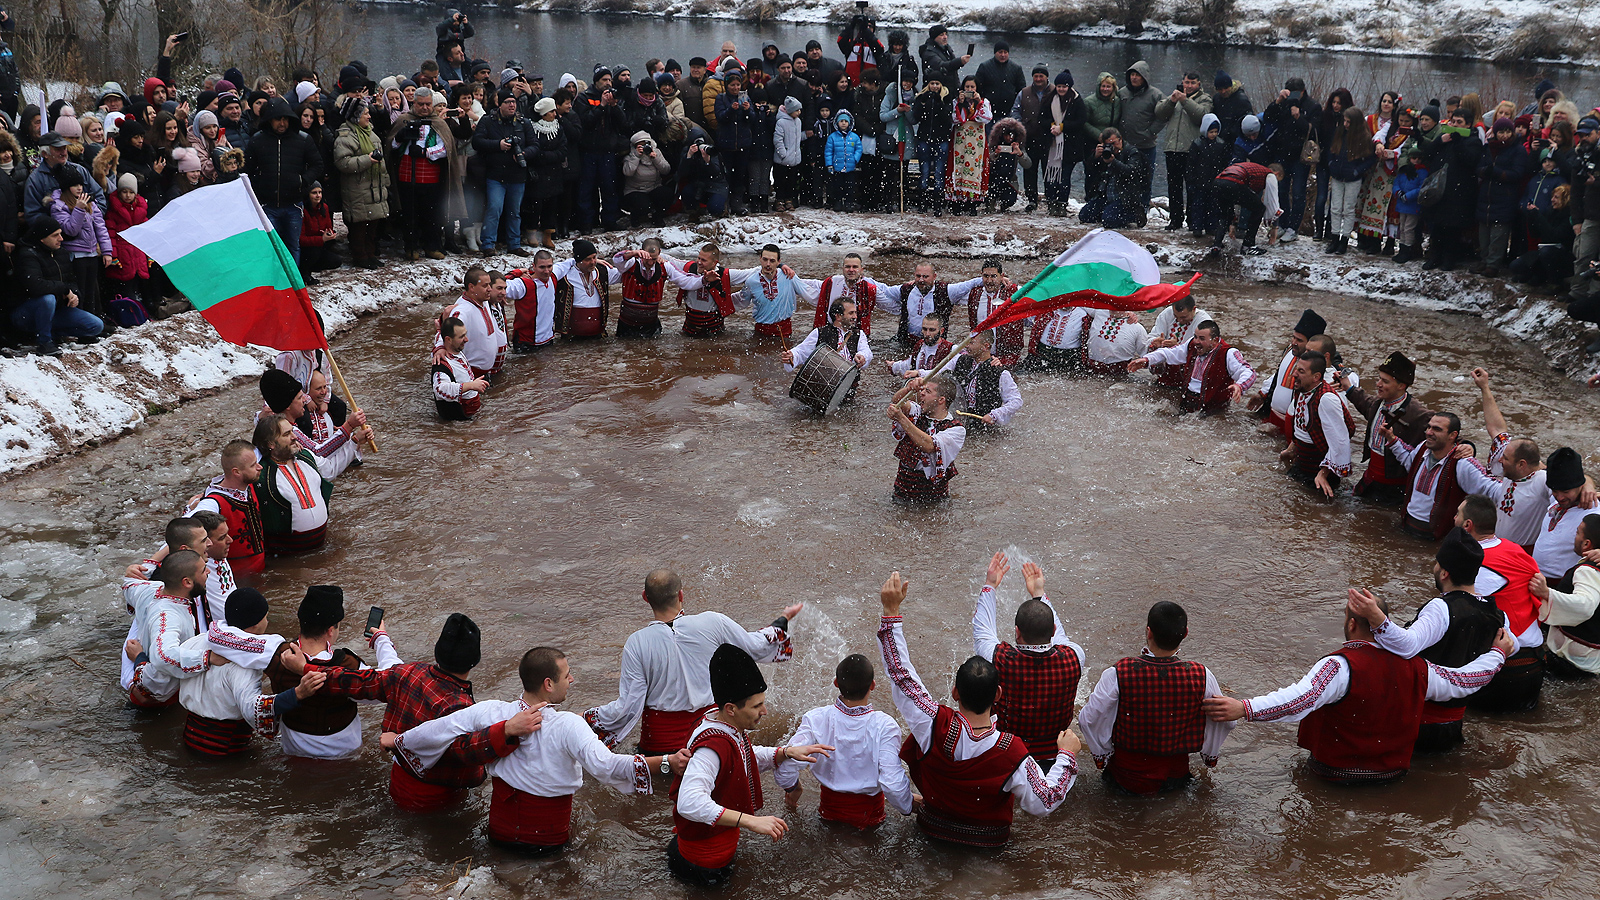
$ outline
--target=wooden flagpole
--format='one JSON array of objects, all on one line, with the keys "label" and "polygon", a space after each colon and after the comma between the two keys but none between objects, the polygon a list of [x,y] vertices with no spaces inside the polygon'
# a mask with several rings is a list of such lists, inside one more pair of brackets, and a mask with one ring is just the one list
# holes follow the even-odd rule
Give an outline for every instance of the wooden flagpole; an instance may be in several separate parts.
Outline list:
[{"label": "wooden flagpole", "polygon": [[[345,399],[353,410],[359,411],[360,407],[354,400],[337,363],[331,352],[331,348],[325,348],[329,362],[336,380]],[[369,425],[367,443],[373,452],[379,452],[373,432]]]}]

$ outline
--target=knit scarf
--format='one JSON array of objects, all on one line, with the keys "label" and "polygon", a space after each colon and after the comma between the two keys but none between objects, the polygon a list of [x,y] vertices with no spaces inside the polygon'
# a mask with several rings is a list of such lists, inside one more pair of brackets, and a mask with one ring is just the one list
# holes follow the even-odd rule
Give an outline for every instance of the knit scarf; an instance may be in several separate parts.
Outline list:
[{"label": "knit scarf", "polygon": [[560,123],[558,119],[547,120],[540,118],[532,122],[532,128],[535,133],[543,137],[552,138],[560,132]]},{"label": "knit scarf", "polygon": [[[1064,149],[1066,130],[1063,126],[1060,133],[1056,134],[1052,141],[1045,168],[1045,181],[1052,184],[1060,182],[1063,168]],[[1076,97],[1075,91],[1070,88],[1066,99],[1054,93],[1050,103],[1051,121],[1057,125],[1063,125],[1065,113],[1063,100],[1070,101]]]}]

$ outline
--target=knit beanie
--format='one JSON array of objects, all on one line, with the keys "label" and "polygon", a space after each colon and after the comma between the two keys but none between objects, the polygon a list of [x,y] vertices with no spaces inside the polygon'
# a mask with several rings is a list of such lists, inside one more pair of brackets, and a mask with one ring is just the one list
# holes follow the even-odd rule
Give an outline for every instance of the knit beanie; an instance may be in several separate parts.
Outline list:
[{"label": "knit beanie", "polygon": [[1214,87],[1218,90],[1225,90],[1231,87],[1233,83],[1232,77],[1223,70],[1219,69],[1216,73],[1214,79]]},{"label": "knit beanie", "polygon": [[225,603],[225,624],[244,630],[254,627],[268,616],[268,602],[258,589],[247,587],[240,587],[230,593]]},{"label": "knit beanie", "polygon": [[1074,86],[1074,80],[1070,70],[1063,69],[1054,77],[1054,84],[1059,85]]}]

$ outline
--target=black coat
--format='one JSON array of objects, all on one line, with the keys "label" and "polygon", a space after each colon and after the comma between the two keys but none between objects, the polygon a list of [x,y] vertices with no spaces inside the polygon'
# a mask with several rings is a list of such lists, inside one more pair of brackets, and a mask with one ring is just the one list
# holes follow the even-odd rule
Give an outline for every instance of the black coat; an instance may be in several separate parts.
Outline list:
[{"label": "black coat", "polygon": [[919,53],[923,69],[924,83],[929,79],[937,78],[942,86],[954,93],[959,86],[959,73],[962,66],[960,59],[948,45],[941,46],[930,39],[920,46]]},{"label": "black coat", "polygon": [[1252,103],[1242,88],[1236,88],[1225,97],[1213,95],[1213,113],[1217,115],[1220,123],[1222,141],[1230,145],[1242,134],[1241,127],[1243,118],[1254,113]]},{"label": "black coat", "polygon": [[576,176],[576,171],[568,166],[569,152],[566,129],[560,128],[552,135],[542,135],[529,125],[535,142],[527,145],[526,151],[529,168],[529,190],[536,199],[545,199],[560,195],[563,191],[566,180]]},{"label": "black coat", "polygon": [[1462,137],[1456,134],[1448,143],[1440,137],[1425,146],[1423,159],[1425,167],[1431,172],[1446,163],[1449,167],[1444,194],[1436,205],[1424,211],[1430,221],[1465,227],[1475,224],[1478,187],[1477,167],[1483,148],[1476,136]]},{"label": "black coat", "polygon": [[289,207],[303,202],[310,184],[322,175],[321,152],[293,123],[284,134],[278,134],[272,126],[272,120],[281,117],[296,118],[283,98],[272,98],[263,109],[263,127],[246,145],[244,172],[250,176],[252,188],[264,207]]},{"label": "black coat", "polygon": [[574,107],[582,127],[580,139],[580,149],[587,152],[614,153],[624,152],[631,132],[627,130],[627,117],[620,100],[616,104],[608,106],[603,103],[602,94],[597,88],[591,88],[575,100]]},{"label": "black coat", "polygon": [[950,101],[935,92],[924,91],[917,94],[913,102],[913,108],[917,130],[917,139],[922,142],[939,143],[950,141],[953,133],[953,110]]},{"label": "black coat", "polygon": [[70,264],[65,260],[63,251],[53,251],[35,241],[19,245],[14,257],[14,282],[19,289],[11,299],[13,306],[24,300],[53,294],[64,305],[68,293],[76,290]]},{"label": "black coat", "polygon": [[1479,180],[1478,221],[1502,224],[1510,224],[1518,221],[1524,184],[1528,174],[1529,156],[1523,144],[1513,140],[1495,152],[1492,147],[1484,146],[1476,169]]},{"label": "black coat", "polygon": [[[989,101],[996,118],[1004,116],[1012,107],[1018,94],[1027,83],[1022,68],[1016,63],[1009,60],[1003,64],[992,58],[979,65],[976,74],[977,93]],[[1025,122],[1030,134],[1032,134],[1032,125]]]},{"label": "black coat", "polygon": [[[1269,141],[1273,150],[1271,162],[1278,162],[1287,166],[1298,161],[1300,152],[1315,126],[1322,120],[1322,107],[1313,101],[1310,96],[1303,93],[1300,100],[1284,99],[1270,104],[1261,114],[1262,121],[1273,129]],[[1291,112],[1296,108],[1301,113],[1297,119]]]},{"label": "black coat", "polygon": [[[486,178],[504,184],[527,183],[529,176],[529,170],[535,162],[528,155],[538,142],[528,119],[516,115],[507,122],[497,110],[480,118],[472,139],[472,145],[478,157],[482,159]],[[500,144],[503,139],[519,142],[525,165],[519,165],[516,160],[516,146],[511,150],[502,150]]]}]

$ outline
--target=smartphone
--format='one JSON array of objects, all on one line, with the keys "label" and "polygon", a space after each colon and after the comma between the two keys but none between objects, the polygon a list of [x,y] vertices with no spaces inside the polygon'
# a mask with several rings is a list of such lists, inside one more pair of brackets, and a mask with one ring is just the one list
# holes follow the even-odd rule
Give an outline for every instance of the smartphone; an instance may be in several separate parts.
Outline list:
[{"label": "smartphone", "polygon": [[969,43],[967,46],[966,55],[969,56],[973,55],[975,48],[975,43]]},{"label": "smartphone", "polygon": [[186,40],[189,35],[188,31],[175,34],[173,38],[175,43],[180,43]]},{"label": "smartphone", "polygon": [[381,608],[376,606],[372,606],[369,611],[364,634],[370,637],[379,627],[383,621],[385,611]]}]

